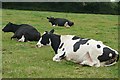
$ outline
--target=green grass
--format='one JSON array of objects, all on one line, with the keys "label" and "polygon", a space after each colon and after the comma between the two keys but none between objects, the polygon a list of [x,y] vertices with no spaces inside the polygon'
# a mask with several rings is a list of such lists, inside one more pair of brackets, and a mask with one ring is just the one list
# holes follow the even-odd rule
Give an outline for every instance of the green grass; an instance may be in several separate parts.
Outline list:
[{"label": "green grass", "polygon": [[[2,34],[0,34],[0,79],[2,76],[2,71],[1,73],[2,69],[1,71],[2,67],[2,53],[1,55],[2,51]],[[1,27],[2,25],[2,9],[0,9],[0,30],[3,28]]]},{"label": "green grass", "polygon": [[[41,48],[36,48],[35,46],[37,42],[25,42],[27,43],[18,42],[14,40],[10,40],[10,37],[14,34],[12,33],[6,33],[2,32],[2,73],[3,78],[117,78],[118,76],[118,62],[116,65],[109,67],[102,67],[98,68],[94,67],[84,67],[80,65],[70,62],[64,60],[60,62],[53,62],[52,60],[53,55],[54,57],[54,52],[50,46],[46,46]],[[29,24],[35,27],[41,34],[45,31],[48,30],[55,29],[55,33],[60,34],[67,34],[76,35],[85,38],[90,38],[102,41],[107,45],[113,48],[114,49],[118,50],[118,16],[114,15],[108,15],[92,14],[88,14],[68,13],[51,12],[43,11],[33,11],[15,10],[11,10],[3,9],[2,18],[2,27],[4,27],[8,22],[12,22],[18,24]],[[60,27],[52,27],[46,18],[47,17],[52,16],[57,17],[70,19],[70,20],[75,22],[75,25],[70,28]]]}]

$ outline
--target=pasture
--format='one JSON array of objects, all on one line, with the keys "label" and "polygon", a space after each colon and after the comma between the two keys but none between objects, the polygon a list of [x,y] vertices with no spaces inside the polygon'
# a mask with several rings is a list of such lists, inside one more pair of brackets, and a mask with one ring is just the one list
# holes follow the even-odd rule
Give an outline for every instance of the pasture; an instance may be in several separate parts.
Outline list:
[{"label": "pasture", "polygon": [[[77,64],[63,60],[62,61],[57,63],[52,61],[52,57],[54,56],[54,52],[50,46],[45,46],[41,48],[36,48],[35,46],[37,42],[28,42],[22,43],[24,42],[18,42],[15,40],[10,40],[10,37],[14,34],[12,33],[6,33],[2,32],[2,74],[3,78],[118,78],[118,63],[110,67],[98,67],[100,68],[92,67],[84,66],[84,67],[78,64]],[[110,15],[90,14],[70,13],[51,12],[43,11],[32,11],[3,9],[2,12],[2,29],[8,22],[12,22],[18,24],[29,24],[35,27],[41,34],[45,31],[48,31],[54,28],[55,29],[55,33],[60,34],[67,34],[79,36],[85,38],[91,38],[97,40],[103,41],[103,43],[111,47],[116,50],[118,50],[118,16],[116,15]],[[75,25],[70,28],[61,27],[55,26],[57,27],[52,27],[50,23],[48,21],[46,17],[48,17],[51,16],[69,19],[75,23]]]}]

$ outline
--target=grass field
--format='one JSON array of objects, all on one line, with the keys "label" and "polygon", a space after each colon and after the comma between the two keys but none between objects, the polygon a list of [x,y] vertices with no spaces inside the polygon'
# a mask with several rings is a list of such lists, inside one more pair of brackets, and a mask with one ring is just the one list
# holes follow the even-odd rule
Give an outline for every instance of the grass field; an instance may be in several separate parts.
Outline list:
[{"label": "grass field", "polygon": [[[50,46],[46,46],[41,48],[36,48],[35,46],[37,42],[28,42],[24,43],[22,42],[18,42],[14,40],[10,40],[10,37],[14,34],[12,33],[6,33],[2,32],[2,74],[3,78],[117,78],[118,76],[118,62],[116,65],[109,67],[102,67],[98,68],[94,67],[83,67],[77,64],[70,62],[68,62],[64,60],[58,63],[52,61],[52,57],[54,56],[54,52]],[[114,15],[108,15],[92,14],[88,14],[68,13],[51,12],[43,11],[33,11],[15,10],[11,10],[3,9],[2,12],[2,27],[4,27],[8,22],[12,22],[18,24],[29,24],[35,27],[41,34],[45,31],[48,30],[55,29],[55,33],[60,34],[67,34],[76,35],[85,38],[90,38],[98,40],[103,41],[103,43],[113,48],[114,49],[118,50],[118,16]],[[52,16],[57,17],[71,19],[69,20],[74,21],[75,25],[70,28],[60,27],[52,27],[46,18],[47,17]]]}]

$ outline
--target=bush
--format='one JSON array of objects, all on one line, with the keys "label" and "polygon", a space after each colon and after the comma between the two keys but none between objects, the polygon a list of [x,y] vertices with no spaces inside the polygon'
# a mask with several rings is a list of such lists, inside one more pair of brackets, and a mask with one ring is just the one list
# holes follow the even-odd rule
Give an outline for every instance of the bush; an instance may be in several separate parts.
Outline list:
[{"label": "bush", "polygon": [[3,4],[3,8],[8,9],[15,9],[30,10],[35,10],[46,11],[50,11],[63,12],[67,12],[82,13],[88,13],[103,14],[119,14],[118,11],[118,4],[120,3],[112,2],[38,2],[40,3],[36,2],[33,3],[29,2],[4,2]]}]

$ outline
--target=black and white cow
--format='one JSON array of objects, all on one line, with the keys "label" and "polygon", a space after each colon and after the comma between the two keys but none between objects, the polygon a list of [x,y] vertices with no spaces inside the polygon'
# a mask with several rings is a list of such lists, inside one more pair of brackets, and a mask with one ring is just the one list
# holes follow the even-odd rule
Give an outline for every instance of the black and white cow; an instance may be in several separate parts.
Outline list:
[{"label": "black and white cow", "polygon": [[54,30],[52,30],[49,32],[46,31],[42,36],[38,42],[36,46],[39,47],[46,45],[48,45],[48,44],[52,46],[52,47],[55,52],[55,56],[53,57],[53,61],[57,61],[57,62],[64,58],[65,59],[69,61],[69,60],[82,65],[95,66],[95,67],[106,66],[110,66],[114,64],[118,61],[119,57],[119,55],[117,51],[105,45],[100,41],[97,41],[92,39],[82,38],[72,35],[61,35],[53,34]]},{"label": "black and white cow", "polygon": [[48,22],[51,22],[52,26],[59,26],[72,27],[70,26],[74,25],[74,23],[66,19],[62,18],[56,18],[52,17],[48,17],[46,18],[50,21]]},{"label": "black and white cow", "polygon": [[16,38],[19,39],[17,40],[21,42],[32,41],[39,41],[40,37],[41,37],[39,32],[32,26],[27,24],[22,24],[20,25],[14,24],[10,22],[2,29],[2,31],[7,32],[12,32],[15,34],[10,38],[13,39],[11,38]]}]

